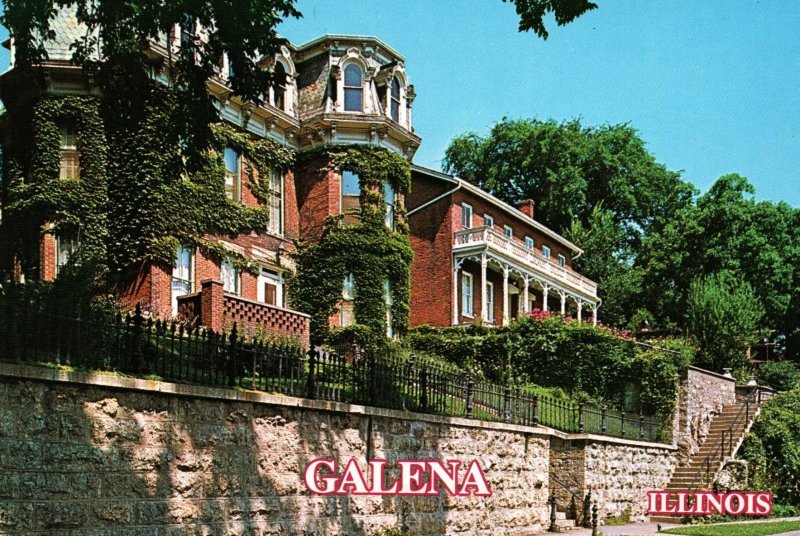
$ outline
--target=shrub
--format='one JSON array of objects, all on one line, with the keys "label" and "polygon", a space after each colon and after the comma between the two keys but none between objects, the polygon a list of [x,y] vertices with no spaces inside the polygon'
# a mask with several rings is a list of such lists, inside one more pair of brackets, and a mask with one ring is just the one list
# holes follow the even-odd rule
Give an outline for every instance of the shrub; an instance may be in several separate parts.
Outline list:
[{"label": "shrub", "polygon": [[750,433],[746,436],[742,449],[742,456],[749,462],[751,477],[751,486],[755,489],[767,489],[773,493],[775,502],[785,505],[800,505],[800,417],[800,387],[791,391],[779,394],[765,404],[761,413],[755,421]]},{"label": "shrub", "polygon": [[779,391],[786,391],[791,390],[800,386],[800,368],[794,363],[790,361],[782,361],[778,362],[767,362],[760,366],[758,370],[757,376],[759,384],[768,386]]}]

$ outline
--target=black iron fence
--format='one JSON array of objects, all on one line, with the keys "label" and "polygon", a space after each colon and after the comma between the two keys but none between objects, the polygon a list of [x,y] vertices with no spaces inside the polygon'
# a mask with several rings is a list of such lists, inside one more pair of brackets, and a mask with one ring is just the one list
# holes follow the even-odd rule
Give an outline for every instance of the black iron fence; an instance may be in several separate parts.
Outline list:
[{"label": "black iron fence", "polygon": [[385,408],[528,425],[545,425],[566,432],[582,432],[662,442],[670,441],[670,430],[657,420],[539,395],[528,389],[498,385],[429,360],[363,352],[356,348],[335,351],[319,348],[306,352],[296,344],[246,340],[237,333],[235,325],[230,333],[218,333],[201,327],[146,317],[139,308],[131,314],[77,318],[47,314],[31,307],[0,307],[0,361],[64,365],[174,381],[280,393],[313,399],[369,405]]}]

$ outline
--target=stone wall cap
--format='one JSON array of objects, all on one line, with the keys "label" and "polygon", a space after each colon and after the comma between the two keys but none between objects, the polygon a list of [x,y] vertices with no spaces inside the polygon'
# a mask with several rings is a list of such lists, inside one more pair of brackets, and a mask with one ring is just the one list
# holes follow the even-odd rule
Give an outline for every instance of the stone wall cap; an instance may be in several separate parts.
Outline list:
[{"label": "stone wall cap", "polygon": [[725,376],[722,374],[704,369],[694,366],[689,366],[688,369],[696,372],[711,376],[728,381],[735,383],[735,378]]},{"label": "stone wall cap", "polygon": [[678,450],[677,445],[652,442],[633,439],[623,438],[585,433],[580,434],[569,434],[566,439],[572,441],[581,441],[600,442],[611,443],[641,448],[653,448],[674,451]]}]

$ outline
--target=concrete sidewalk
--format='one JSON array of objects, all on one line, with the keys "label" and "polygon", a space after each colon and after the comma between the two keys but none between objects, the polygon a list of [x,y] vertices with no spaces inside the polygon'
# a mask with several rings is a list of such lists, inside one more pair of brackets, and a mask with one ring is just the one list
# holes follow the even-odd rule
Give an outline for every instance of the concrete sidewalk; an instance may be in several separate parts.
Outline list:
[{"label": "concrete sidewalk", "polygon": [[[630,524],[615,526],[599,526],[597,530],[605,536],[634,536],[654,534],[658,533],[658,523],[632,523]],[[591,536],[593,530],[581,528],[568,531],[564,533],[570,536]],[[678,526],[677,524],[671,524],[661,523],[661,529]]]}]

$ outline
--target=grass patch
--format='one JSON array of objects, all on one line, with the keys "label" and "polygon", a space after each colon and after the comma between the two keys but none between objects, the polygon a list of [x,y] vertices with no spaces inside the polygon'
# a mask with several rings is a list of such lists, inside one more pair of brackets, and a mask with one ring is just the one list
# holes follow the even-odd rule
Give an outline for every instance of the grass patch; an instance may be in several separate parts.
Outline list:
[{"label": "grass patch", "polygon": [[734,523],[718,525],[694,526],[679,527],[668,529],[663,531],[663,533],[700,536],[759,536],[777,534],[793,531],[800,530],[800,521],[775,521],[773,522]]}]

